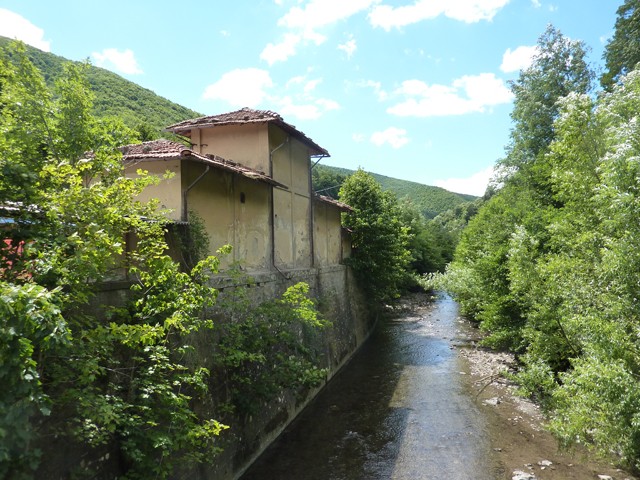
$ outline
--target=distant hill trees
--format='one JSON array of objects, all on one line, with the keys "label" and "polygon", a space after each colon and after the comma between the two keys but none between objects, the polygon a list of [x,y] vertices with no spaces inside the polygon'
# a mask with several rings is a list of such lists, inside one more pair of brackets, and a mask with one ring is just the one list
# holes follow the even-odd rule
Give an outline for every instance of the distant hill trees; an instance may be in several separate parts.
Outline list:
[{"label": "distant hill trees", "polygon": [[[390,191],[394,193],[398,199],[408,198],[417,209],[428,219],[432,219],[441,214],[462,204],[476,200],[475,196],[451,192],[442,188],[394,178],[370,172],[372,176],[381,186],[383,190]],[[340,187],[346,178],[355,173],[354,170],[332,166],[316,165],[313,170],[313,184],[315,191],[337,199]]]},{"label": "distant hill trees", "polygon": [[[187,119],[202,116],[202,114],[165,99],[151,91],[121,77],[114,73],[99,67],[91,66],[85,71],[91,89],[95,95],[93,114],[98,117],[116,117],[120,119],[128,126],[137,131],[141,141],[148,140],[170,135],[162,131],[166,126]],[[64,69],[64,64],[70,61],[65,58],[26,45],[26,55],[42,74],[49,88],[62,76]],[[5,47],[12,41],[5,37],[0,37],[0,49]]]}]

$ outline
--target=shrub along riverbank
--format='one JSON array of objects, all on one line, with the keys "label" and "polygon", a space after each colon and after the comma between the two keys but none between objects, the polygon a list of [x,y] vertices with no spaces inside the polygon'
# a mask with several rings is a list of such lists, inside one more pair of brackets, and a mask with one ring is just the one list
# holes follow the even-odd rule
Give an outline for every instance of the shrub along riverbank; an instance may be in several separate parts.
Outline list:
[{"label": "shrub along riverbank", "polygon": [[498,164],[501,174],[492,195],[464,231],[444,281],[460,303],[465,313],[476,319],[488,334],[487,344],[515,352],[522,367],[517,375],[522,389],[539,400],[550,414],[550,428],[564,445],[583,443],[602,455],[618,455],[630,468],[640,469],[640,197],[640,70],[632,70],[639,58],[632,48],[620,49],[620,39],[639,22],[639,2],[629,0],[619,9],[615,35],[604,53],[609,70],[601,80],[606,89],[594,96],[592,85],[593,74],[585,60],[585,45],[568,39],[551,26],[540,38],[534,62],[511,86],[515,97],[511,140],[505,159]]}]

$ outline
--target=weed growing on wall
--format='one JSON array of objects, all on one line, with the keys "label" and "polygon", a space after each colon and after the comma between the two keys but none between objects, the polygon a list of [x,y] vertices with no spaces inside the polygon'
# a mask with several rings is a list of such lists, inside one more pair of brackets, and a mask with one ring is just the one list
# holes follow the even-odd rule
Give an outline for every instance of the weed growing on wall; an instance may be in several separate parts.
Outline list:
[{"label": "weed growing on wall", "polygon": [[224,313],[224,319],[215,326],[219,336],[218,353],[214,358],[215,366],[214,381],[217,389],[222,389],[227,400],[226,409],[240,415],[256,413],[263,404],[287,390],[300,393],[323,382],[326,378],[327,370],[318,366],[321,360],[318,353],[308,346],[318,329],[326,328],[330,324],[321,317],[309,295],[309,285],[302,282],[289,287],[280,298],[268,301],[253,307],[248,297],[246,287],[235,287],[233,292],[225,293],[218,305]]}]

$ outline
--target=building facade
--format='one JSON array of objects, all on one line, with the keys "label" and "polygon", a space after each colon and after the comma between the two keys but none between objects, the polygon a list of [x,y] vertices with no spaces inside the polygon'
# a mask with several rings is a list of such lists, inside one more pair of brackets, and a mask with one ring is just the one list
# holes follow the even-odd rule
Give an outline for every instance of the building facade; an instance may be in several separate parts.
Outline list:
[{"label": "building facade", "polygon": [[341,226],[340,215],[350,207],[329,198],[314,194],[311,182],[312,161],[329,156],[328,152],[273,112],[245,108],[234,112],[189,120],[170,126],[166,130],[184,137],[191,143],[190,148],[176,142],[160,140],[122,147],[127,175],[135,175],[139,168],[156,175],[173,174],[158,185],[147,188],[142,199],[158,198],[171,221],[188,223],[190,214],[196,214],[203,222],[210,240],[212,255],[222,245],[231,244],[234,252],[225,262],[237,262],[249,272],[282,271],[339,265],[350,252],[349,242]]}]

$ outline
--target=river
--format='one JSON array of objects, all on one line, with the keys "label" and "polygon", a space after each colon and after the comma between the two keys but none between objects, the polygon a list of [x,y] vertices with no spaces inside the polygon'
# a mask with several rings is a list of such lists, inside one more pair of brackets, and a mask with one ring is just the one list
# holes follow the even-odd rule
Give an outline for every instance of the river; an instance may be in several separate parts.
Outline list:
[{"label": "river", "polygon": [[336,375],[319,395],[243,476],[242,480],[281,480],[285,479],[324,480],[371,480],[382,479],[405,480],[492,480],[498,477],[484,418],[468,389],[468,381],[456,348],[470,341],[468,327],[459,319],[457,305],[449,296],[441,295],[436,299],[388,320],[381,321],[371,337],[343,370]]}]

